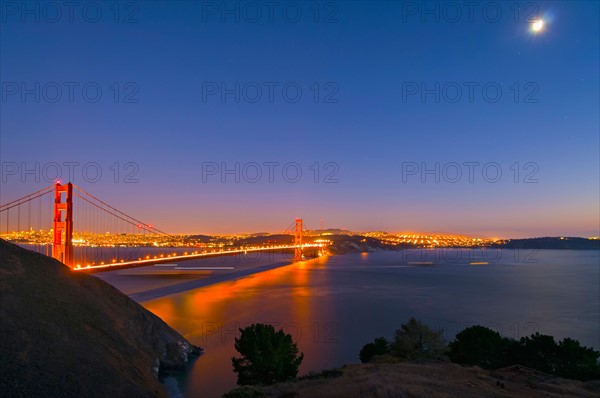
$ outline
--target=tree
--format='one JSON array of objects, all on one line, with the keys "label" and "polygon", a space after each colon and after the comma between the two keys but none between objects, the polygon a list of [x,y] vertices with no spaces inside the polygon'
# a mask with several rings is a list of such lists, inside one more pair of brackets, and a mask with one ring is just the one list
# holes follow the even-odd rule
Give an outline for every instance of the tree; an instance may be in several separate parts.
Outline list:
[{"label": "tree", "polygon": [[598,361],[600,353],[592,348],[582,347],[578,341],[568,338],[566,338],[559,342],[557,352],[557,359],[556,374],[561,377],[585,380],[600,379],[600,365]]},{"label": "tree", "polygon": [[456,335],[455,340],[449,344],[449,348],[448,355],[452,361],[462,364],[476,365],[488,369],[496,368],[501,361],[502,354],[510,343],[509,339],[503,339],[500,334],[488,328],[479,325],[475,325],[467,328]]},{"label": "tree", "polygon": [[400,329],[396,330],[395,335],[395,339],[391,347],[392,354],[398,357],[407,359],[430,358],[435,358],[439,357],[444,353],[446,346],[443,337],[443,330],[435,331],[431,329],[426,325],[417,320],[412,316],[407,323],[402,325]]},{"label": "tree", "polygon": [[487,328],[477,325],[465,329],[458,334],[454,341],[450,343],[448,355],[453,362],[471,365],[476,365],[491,369],[512,365],[521,365],[560,377],[584,380],[600,379],[600,366],[599,361],[600,353],[592,348],[582,347],[578,341],[566,337],[557,344],[553,336],[536,333],[518,340],[503,338],[496,332]]},{"label": "tree", "polygon": [[299,366],[305,356],[302,352],[299,356],[297,346],[293,341],[291,335],[284,333],[281,329],[276,332],[272,325],[260,324],[253,324],[241,330],[241,336],[235,339],[235,348],[241,354],[241,358],[232,358],[233,367],[238,376],[238,385],[261,384],[269,385],[278,382],[292,379],[297,376]]},{"label": "tree", "polygon": [[544,372],[554,374],[557,366],[558,345],[555,341],[553,336],[539,334],[538,332],[528,337],[521,338],[520,343],[522,350],[522,365]]},{"label": "tree", "polygon": [[377,355],[384,355],[390,353],[390,345],[388,341],[383,337],[376,338],[372,343],[365,344],[359,353],[359,357],[362,363],[367,362]]}]

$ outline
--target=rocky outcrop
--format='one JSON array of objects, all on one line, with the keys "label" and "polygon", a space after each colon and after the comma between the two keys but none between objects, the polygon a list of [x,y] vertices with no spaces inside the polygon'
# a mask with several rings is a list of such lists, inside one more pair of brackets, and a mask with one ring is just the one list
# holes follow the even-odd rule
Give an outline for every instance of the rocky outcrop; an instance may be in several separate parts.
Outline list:
[{"label": "rocky outcrop", "polygon": [[0,240],[0,354],[0,390],[9,397],[126,397],[147,397],[166,396],[166,390],[158,379],[160,371],[184,368],[192,356],[200,354],[200,350],[156,316],[107,283],[92,276],[72,271],[60,262]]}]

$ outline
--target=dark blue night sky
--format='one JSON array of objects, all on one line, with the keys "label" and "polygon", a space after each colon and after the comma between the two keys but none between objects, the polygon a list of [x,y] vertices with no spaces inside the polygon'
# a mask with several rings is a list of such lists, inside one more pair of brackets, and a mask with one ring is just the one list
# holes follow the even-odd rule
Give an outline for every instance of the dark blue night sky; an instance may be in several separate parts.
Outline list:
[{"label": "dark blue night sky", "polygon": [[[599,36],[600,6],[598,2],[482,2],[472,11],[462,2],[151,2],[83,2],[71,15],[63,5],[53,9],[38,3],[3,2],[1,32],[1,113],[2,203],[52,183],[47,163],[80,162],[71,180],[115,206],[171,232],[221,233],[282,230],[296,217],[303,217],[308,228],[326,227],[365,230],[452,232],[486,236],[599,235]],[[33,168],[40,163],[39,182],[30,174],[24,178],[13,166]],[[81,169],[92,161],[103,171],[98,181]],[[542,18],[544,26],[533,33],[532,22]],[[123,181],[131,171],[136,184]],[[120,170],[115,183],[114,162]]]}]

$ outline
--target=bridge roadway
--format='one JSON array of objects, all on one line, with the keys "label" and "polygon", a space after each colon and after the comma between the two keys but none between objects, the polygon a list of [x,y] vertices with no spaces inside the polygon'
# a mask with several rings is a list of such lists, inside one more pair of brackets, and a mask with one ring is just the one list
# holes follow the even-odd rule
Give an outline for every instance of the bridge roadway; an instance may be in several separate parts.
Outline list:
[{"label": "bridge roadway", "polygon": [[110,269],[105,272],[96,272],[94,276],[110,284],[136,301],[141,303],[174,294],[188,292],[200,288],[225,282],[232,282],[223,286],[223,293],[234,291],[237,281],[252,275],[259,275],[253,282],[260,281],[263,274],[266,281],[273,277],[267,272],[275,269],[285,267],[297,267],[303,269],[309,266],[323,266],[330,260],[328,254],[314,258],[308,258],[299,262],[291,262],[292,256],[271,251],[259,256],[254,255],[228,259],[224,256],[216,257],[207,257],[190,262],[190,268],[182,263],[178,269],[162,266],[131,267],[127,269]]},{"label": "bridge roadway", "polygon": [[[262,247],[230,250],[221,251],[217,252],[193,253],[181,255],[170,255],[163,257],[146,258],[139,260],[120,262],[112,262],[108,264],[94,265],[89,265],[84,267],[78,266],[72,268],[72,270],[77,271],[91,272],[100,271],[104,271],[117,268],[122,269],[132,267],[136,267],[170,262],[178,260],[190,260],[205,257],[217,256],[253,252],[297,249],[298,245],[280,245],[276,246]],[[325,244],[320,243],[318,244],[305,244],[301,245],[301,249],[319,247],[323,247]]]}]

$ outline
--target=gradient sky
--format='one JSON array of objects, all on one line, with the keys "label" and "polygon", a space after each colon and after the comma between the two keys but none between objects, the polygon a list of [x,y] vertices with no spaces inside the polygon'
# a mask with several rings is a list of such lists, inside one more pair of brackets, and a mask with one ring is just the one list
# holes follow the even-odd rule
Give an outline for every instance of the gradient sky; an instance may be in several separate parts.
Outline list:
[{"label": "gradient sky", "polygon": [[[111,2],[94,3],[103,13],[94,24],[95,6],[74,10],[72,23],[66,8],[57,23],[55,10],[43,8],[44,3],[28,3],[37,15],[23,13],[21,2],[3,2],[0,41],[2,94],[1,115],[2,204],[49,184],[40,170],[41,182],[8,173],[9,164],[46,165],[50,162],[96,162],[104,172],[99,182],[85,181],[81,167],[75,168],[74,182],[125,212],[173,233],[212,233],[280,231],[298,217],[303,217],[307,228],[334,227],[365,230],[450,232],[493,237],[555,236],[559,235],[596,236],[600,234],[599,195],[599,35],[600,6],[598,2],[521,2],[518,16],[512,2],[498,2],[502,15],[477,7],[471,17],[463,2],[456,2],[462,16],[442,2],[427,2],[435,14],[421,14],[421,2],[320,2],[317,22],[313,3],[278,3],[271,18],[267,2],[255,2],[252,10],[242,3],[228,2],[232,10],[239,6],[240,17],[222,12],[221,2],[139,2],[137,10],[119,2],[118,22]],[[202,177],[205,162],[236,164],[280,162],[270,183],[265,166],[258,183],[246,182],[241,170],[239,184],[228,174],[223,184],[220,173]],[[208,95],[206,89],[215,82],[234,89],[236,82],[248,89],[237,104],[233,96]],[[114,183],[113,163],[138,165],[137,183],[124,183],[125,169]],[[402,175],[407,162],[432,169],[440,163],[440,182],[432,175]],[[453,184],[454,171],[447,163],[479,162],[471,183],[463,165],[461,178]],[[301,180],[293,184],[282,177],[282,165],[294,162],[302,168]],[[102,97],[95,103],[82,97],[82,86],[91,82],[102,89]],[[495,184],[481,176],[483,164],[499,165],[503,174]],[[535,11],[530,4],[539,6],[535,16],[545,19],[544,30],[533,35],[527,15]],[[439,81],[441,98],[406,94],[409,87],[434,89]],[[303,96],[296,102],[284,99],[282,86],[301,87]],[[335,182],[325,183],[327,162],[336,164]],[[33,93],[21,96],[22,85],[35,91],[35,82],[40,83],[38,104]],[[252,81],[263,87],[262,97],[252,104],[254,94]],[[52,104],[54,82],[62,87],[62,97]],[[124,103],[123,98],[137,86],[136,103]],[[271,102],[265,81],[278,84]],[[478,84],[471,102],[465,81]],[[72,103],[65,82],[77,82]],[[493,103],[494,87],[502,87],[502,98]],[[456,84],[462,88],[462,97],[453,104]],[[323,101],[336,87],[335,102]],[[317,161],[321,170],[316,180],[312,166]],[[115,82],[119,83],[119,100],[114,102]],[[315,82],[319,82],[319,100],[314,101]],[[485,83],[492,87],[485,98],[481,90]],[[514,163],[521,169],[515,183]],[[488,169],[487,179],[495,178],[494,169]],[[252,22],[258,9],[262,13],[258,22]],[[133,23],[122,21],[133,12]],[[520,99],[514,100],[517,82]],[[298,8],[303,15],[294,22]]]}]

